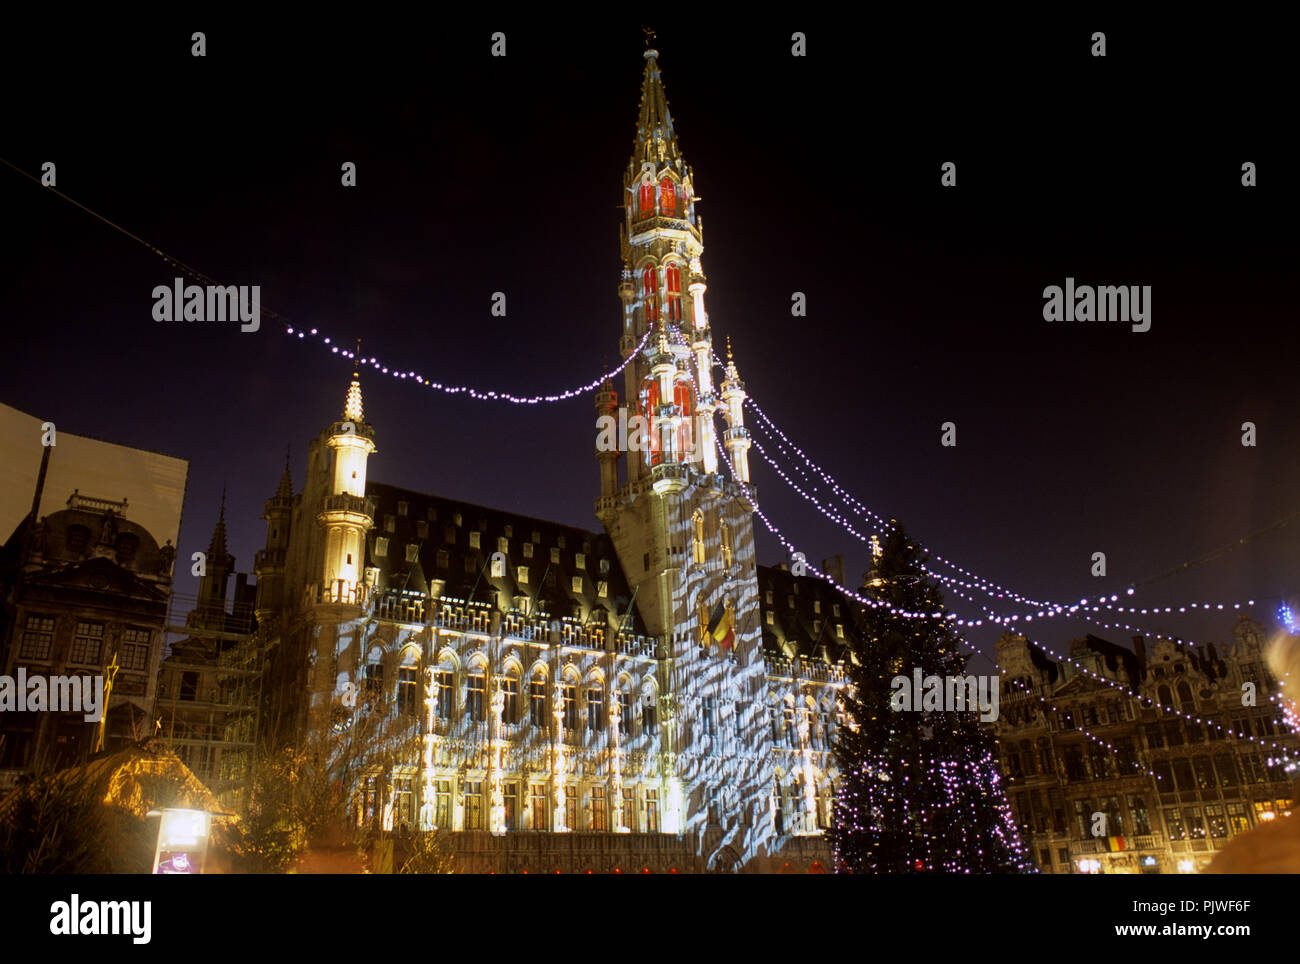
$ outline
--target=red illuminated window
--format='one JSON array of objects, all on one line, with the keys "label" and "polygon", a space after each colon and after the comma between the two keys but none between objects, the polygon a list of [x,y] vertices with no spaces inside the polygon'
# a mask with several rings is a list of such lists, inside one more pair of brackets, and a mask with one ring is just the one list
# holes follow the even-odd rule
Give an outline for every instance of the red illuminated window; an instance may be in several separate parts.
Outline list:
[{"label": "red illuminated window", "polygon": [[655,191],[654,184],[650,181],[646,180],[641,183],[639,193],[639,211],[642,216],[648,216],[654,214],[655,200]]},{"label": "red illuminated window", "polygon": [[674,404],[679,407],[682,418],[677,430],[677,451],[679,460],[685,462],[690,461],[694,446],[693,392],[689,384],[682,382],[677,382],[674,387]]},{"label": "red illuminated window", "polygon": [[681,294],[681,280],[679,267],[673,263],[669,263],[665,269],[667,293],[667,317],[670,322],[680,323],[682,319]]},{"label": "red illuminated window", "polygon": [[676,214],[676,195],[673,181],[669,178],[665,177],[661,182],[660,187],[660,212],[665,216],[672,216]]},{"label": "red illuminated window", "polygon": [[643,297],[645,301],[646,322],[648,326],[656,324],[659,318],[659,303],[657,277],[657,270],[652,264],[643,269]]}]

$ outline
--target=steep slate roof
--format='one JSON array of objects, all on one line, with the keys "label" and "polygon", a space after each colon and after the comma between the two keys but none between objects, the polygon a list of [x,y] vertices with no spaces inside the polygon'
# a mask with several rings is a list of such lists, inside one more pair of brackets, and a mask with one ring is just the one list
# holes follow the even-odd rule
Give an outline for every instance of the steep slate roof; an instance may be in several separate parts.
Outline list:
[{"label": "steep slate roof", "polygon": [[[769,658],[798,658],[824,661],[833,665],[848,658],[848,647],[862,642],[855,617],[856,603],[823,579],[810,575],[796,576],[786,568],[758,566],[757,573],[760,596],[760,622],[764,655]],[[843,623],[845,636],[841,640],[836,634],[835,623]],[[773,612],[773,625],[768,625],[767,614]],[[766,603],[769,590],[772,594],[772,604]],[[815,621],[820,621],[820,632],[814,629]],[[835,606],[839,606],[839,616],[835,616]],[[820,612],[816,611],[816,602],[820,602]]]},{"label": "steep slate roof", "polygon": [[[444,595],[497,605],[503,612],[513,610],[516,595],[528,595],[533,609],[554,617],[573,616],[587,624],[611,619],[628,633],[647,634],[639,612],[628,615],[632,593],[608,535],[514,513],[368,481],[366,494],[377,502],[375,527],[367,537],[367,565],[379,569],[378,589],[427,592],[434,579],[444,581]],[[489,561],[501,538],[507,539],[505,575],[493,577]],[[376,556],[377,539],[388,538],[387,554]],[[597,581],[608,581],[608,595],[602,599],[597,592]],[[516,577],[520,566],[528,568],[528,582],[521,585]],[[408,563],[406,546],[418,545],[416,560]],[[523,544],[533,542],[532,559],[523,557]],[[582,591],[573,591],[572,578],[582,576]],[[479,532],[479,548],[470,546],[470,533]],[[439,566],[439,550],[446,550],[446,566]],[[399,514],[398,502],[407,502],[407,515]],[[584,567],[578,569],[576,555],[585,554]],[[558,562],[552,562],[552,549],[558,549]],[[467,573],[465,559],[473,560]],[[421,521],[426,534],[421,538]],[[386,530],[391,519],[393,531]]]}]

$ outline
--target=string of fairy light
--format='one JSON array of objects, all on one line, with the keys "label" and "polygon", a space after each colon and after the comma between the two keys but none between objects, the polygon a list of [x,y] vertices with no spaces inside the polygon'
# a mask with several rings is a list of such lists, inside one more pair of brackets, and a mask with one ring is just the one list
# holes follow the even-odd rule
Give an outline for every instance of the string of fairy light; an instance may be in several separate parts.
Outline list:
[{"label": "string of fairy light", "polygon": [[[428,377],[419,372],[381,361],[377,356],[362,356],[341,346],[315,327],[305,328],[267,306],[260,309],[284,326],[284,333],[299,340],[316,339],[332,353],[400,381],[409,381],[428,389],[485,401],[503,401],[524,406],[560,402],[589,394],[606,381],[621,373],[644,346],[655,329],[649,327],[638,344],[621,364],[577,387],[525,396],[506,391],[485,390],[466,385],[450,385]],[[1054,615],[1071,615],[1089,607],[1090,600],[1086,597],[1077,604],[1050,603],[1034,600],[974,573],[928,547],[922,546],[930,558],[968,578],[963,581],[925,566],[925,571],[945,585],[959,585],[1040,610],[1039,619]],[[778,448],[807,481],[812,482],[788,451],[816,473],[850,509],[871,520],[885,531],[893,531],[893,523],[867,507],[813,460],[779,428],[752,396],[746,407],[758,417],[757,425],[775,434]],[[2,157],[3,164],[139,244],[188,277],[208,285],[217,285],[218,281],[174,257],[119,224],[38,179]],[[840,513],[825,508],[816,497],[800,488],[760,447],[764,460],[798,493],[856,538],[867,541]],[[1139,615],[1185,613],[1189,610],[1239,608],[1239,603],[1192,603],[1184,606],[1148,607],[1136,609]],[[1102,608],[1133,613],[1134,608],[1114,606],[1119,597],[1114,594],[1091,600],[1092,612]],[[1253,535],[1238,541],[1238,545],[1300,517],[1298,512]],[[679,326],[666,325],[679,342],[686,343]],[[959,619],[958,625],[981,625],[983,620],[964,622]],[[912,614],[912,618],[937,618],[930,614]],[[1185,563],[1170,572],[1180,571],[1195,563]],[[722,367],[716,355],[711,357],[715,366]],[[1129,586],[1125,593],[1132,596],[1136,587]],[[1220,550],[1208,559],[1230,550]]]},{"label": "string of fairy light", "polygon": [[[1086,597],[1073,604],[1053,603],[1030,598],[970,572],[923,545],[923,550],[933,558],[970,577],[964,580],[939,572],[928,566],[922,566],[926,572],[944,585],[975,589],[995,598],[1004,598],[1039,610],[1037,617],[1071,616],[1079,613],[1108,611],[1144,615],[1186,613],[1198,610],[1223,611],[1242,608],[1243,602],[1224,602],[1188,603],[1183,605],[1135,607],[1116,605],[1120,599],[1119,594],[1103,595],[1091,600]],[[788,449],[792,449],[834,489],[848,507],[877,524],[883,531],[893,531],[894,524],[860,503],[786,437],[751,398],[748,405],[778,437],[774,443],[789,461]],[[854,538],[867,544],[870,537],[855,528],[849,520],[805,489],[785,472],[759,440],[753,439],[754,448],[763,456],[766,465],[801,497]],[[796,464],[792,465],[814,489],[811,478]],[[1032,615],[1012,614],[1006,618],[1032,619]],[[1125,592],[1131,596],[1136,590],[1130,586]],[[1253,607],[1256,601],[1250,600],[1243,605]]]},{"label": "string of fairy light", "polygon": [[503,391],[483,390],[463,385],[447,385],[429,378],[413,370],[404,370],[386,365],[375,356],[362,356],[332,343],[332,338],[321,334],[318,328],[298,329],[289,324],[285,333],[303,340],[307,338],[319,339],[322,346],[328,346],[332,353],[353,361],[358,365],[372,368],[381,374],[389,375],[398,380],[409,380],[424,387],[451,395],[462,394],[480,401],[503,401],[521,405],[532,405],[557,402],[588,395],[604,383],[622,372],[631,362],[648,341],[651,332],[647,331],[633,351],[622,363],[581,386],[547,394],[522,396]]}]

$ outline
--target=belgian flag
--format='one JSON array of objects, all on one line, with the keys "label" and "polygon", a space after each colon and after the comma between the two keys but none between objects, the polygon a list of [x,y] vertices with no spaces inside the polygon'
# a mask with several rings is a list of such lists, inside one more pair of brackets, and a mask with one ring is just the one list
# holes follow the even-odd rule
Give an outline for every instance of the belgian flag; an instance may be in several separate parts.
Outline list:
[{"label": "belgian flag", "polygon": [[1107,852],[1121,852],[1127,849],[1125,838],[1121,835],[1105,837]]},{"label": "belgian flag", "polygon": [[706,629],[705,638],[718,644],[721,648],[730,650],[734,644],[734,614],[731,607],[720,601],[715,608]]}]

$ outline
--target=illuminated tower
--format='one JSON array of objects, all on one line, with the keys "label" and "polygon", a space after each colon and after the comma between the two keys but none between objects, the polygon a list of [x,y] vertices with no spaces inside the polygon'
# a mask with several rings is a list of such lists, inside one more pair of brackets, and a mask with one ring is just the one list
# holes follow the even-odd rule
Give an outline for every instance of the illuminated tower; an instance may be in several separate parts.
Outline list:
[{"label": "illuminated tower", "polygon": [[326,431],[325,443],[328,448],[329,487],[321,505],[316,521],[325,531],[323,550],[320,602],[358,606],[364,603],[365,536],[374,524],[373,511],[365,495],[367,460],[376,450],[373,427],[364,420],[359,374],[355,371],[347,393],[342,419],[333,423]]},{"label": "illuminated tower", "polygon": [[[666,809],[663,830],[696,835],[711,867],[732,868],[766,856],[772,840],[768,792],[773,774],[767,729],[753,525],[756,491],[749,485],[742,409],[745,393],[732,363],[720,399],[713,383],[711,330],[704,304],[703,242],[692,169],[685,162],[673,127],[655,50],[647,49],[634,152],[624,177],[624,223],[620,229],[622,268],[618,291],[623,308],[620,348],[623,356],[627,431],[613,455],[598,442],[602,486],[595,511],[613,541],[649,631],[664,640],[660,674],[662,736],[658,763]],[[718,413],[726,416],[732,473],[721,466],[713,420]],[[599,414],[612,414],[618,399],[609,385],[596,397]]]}]

